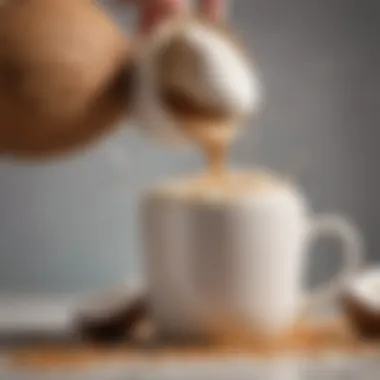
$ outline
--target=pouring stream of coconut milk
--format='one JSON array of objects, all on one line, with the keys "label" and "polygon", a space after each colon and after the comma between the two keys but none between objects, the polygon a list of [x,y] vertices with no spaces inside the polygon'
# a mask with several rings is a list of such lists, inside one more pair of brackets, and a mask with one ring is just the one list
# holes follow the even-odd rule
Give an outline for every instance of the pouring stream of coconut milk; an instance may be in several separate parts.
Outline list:
[{"label": "pouring stream of coconut milk", "polygon": [[236,136],[240,132],[245,119],[259,110],[262,98],[261,84],[258,72],[254,64],[250,59],[244,46],[227,26],[210,19],[192,14],[187,14],[162,23],[154,34],[142,41],[137,63],[137,80],[136,113],[140,126],[152,133],[167,144],[172,142],[176,145],[191,142],[195,143],[204,153],[208,162],[208,170],[213,178],[221,178],[225,172],[226,163],[229,149]]}]

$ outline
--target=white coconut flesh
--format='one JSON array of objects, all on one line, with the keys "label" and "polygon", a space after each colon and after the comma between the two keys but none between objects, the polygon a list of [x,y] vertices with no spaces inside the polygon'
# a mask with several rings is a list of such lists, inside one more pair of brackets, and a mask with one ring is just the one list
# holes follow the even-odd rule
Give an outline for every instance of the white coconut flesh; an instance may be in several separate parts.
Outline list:
[{"label": "white coconut flesh", "polygon": [[365,272],[357,277],[355,280],[353,280],[349,286],[349,290],[350,294],[354,297],[360,302],[376,312],[380,312],[380,268],[376,268]]},{"label": "white coconut flesh", "polygon": [[207,106],[221,108],[235,115],[245,114],[254,111],[259,107],[261,100],[261,88],[259,78],[253,67],[232,42],[210,27],[195,24],[188,27],[183,34],[184,40],[198,62],[199,69],[195,74],[191,66],[195,63],[187,62],[178,73],[175,78],[177,87],[196,100]]}]

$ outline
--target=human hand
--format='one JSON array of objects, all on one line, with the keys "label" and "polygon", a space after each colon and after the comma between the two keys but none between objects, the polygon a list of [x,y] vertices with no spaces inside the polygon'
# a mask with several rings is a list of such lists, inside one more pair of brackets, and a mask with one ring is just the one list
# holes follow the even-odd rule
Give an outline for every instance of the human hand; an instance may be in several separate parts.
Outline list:
[{"label": "human hand", "polygon": [[[136,5],[139,11],[139,28],[142,32],[147,33],[161,21],[167,18],[184,11],[189,8],[190,0],[124,0],[124,2],[130,3]],[[214,19],[219,19],[223,17],[225,0],[200,0],[200,12]]]}]

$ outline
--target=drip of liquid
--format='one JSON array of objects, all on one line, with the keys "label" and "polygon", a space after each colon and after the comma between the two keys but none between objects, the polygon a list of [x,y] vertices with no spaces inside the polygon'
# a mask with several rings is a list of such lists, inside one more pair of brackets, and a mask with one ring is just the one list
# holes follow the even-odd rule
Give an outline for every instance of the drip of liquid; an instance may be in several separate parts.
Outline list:
[{"label": "drip of liquid", "polygon": [[207,171],[212,178],[216,181],[222,181],[226,175],[228,164],[227,164],[230,145],[229,141],[224,141],[223,139],[213,138],[211,137],[202,143],[201,148],[202,149],[207,161]]},{"label": "drip of liquid", "polygon": [[206,171],[212,180],[218,183],[223,184],[227,179],[229,171],[228,168],[228,159],[231,145],[234,139],[237,128],[235,125],[231,124],[211,123],[208,125],[199,125],[195,130],[193,138],[195,142],[199,147],[206,159]]}]

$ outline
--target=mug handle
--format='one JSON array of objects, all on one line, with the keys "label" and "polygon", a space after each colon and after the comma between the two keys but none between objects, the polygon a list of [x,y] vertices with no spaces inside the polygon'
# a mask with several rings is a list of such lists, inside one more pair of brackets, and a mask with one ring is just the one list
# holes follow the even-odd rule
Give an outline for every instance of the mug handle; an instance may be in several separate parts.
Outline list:
[{"label": "mug handle", "polygon": [[361,233],[349,222],[345,218],[335,215],[323,215],[318,217],[313,221],[307,237],[307,244],[309,247],[318,239],[325,236],[338,238],[342,243],[343,265],[340,271],[335,275],[333,279],[311,291],[306,300],[305,308],[305,312],[317,305],[328,302],[338,294],[347,279],[357,272],[361,265],[363,257],[363,239]]}]

